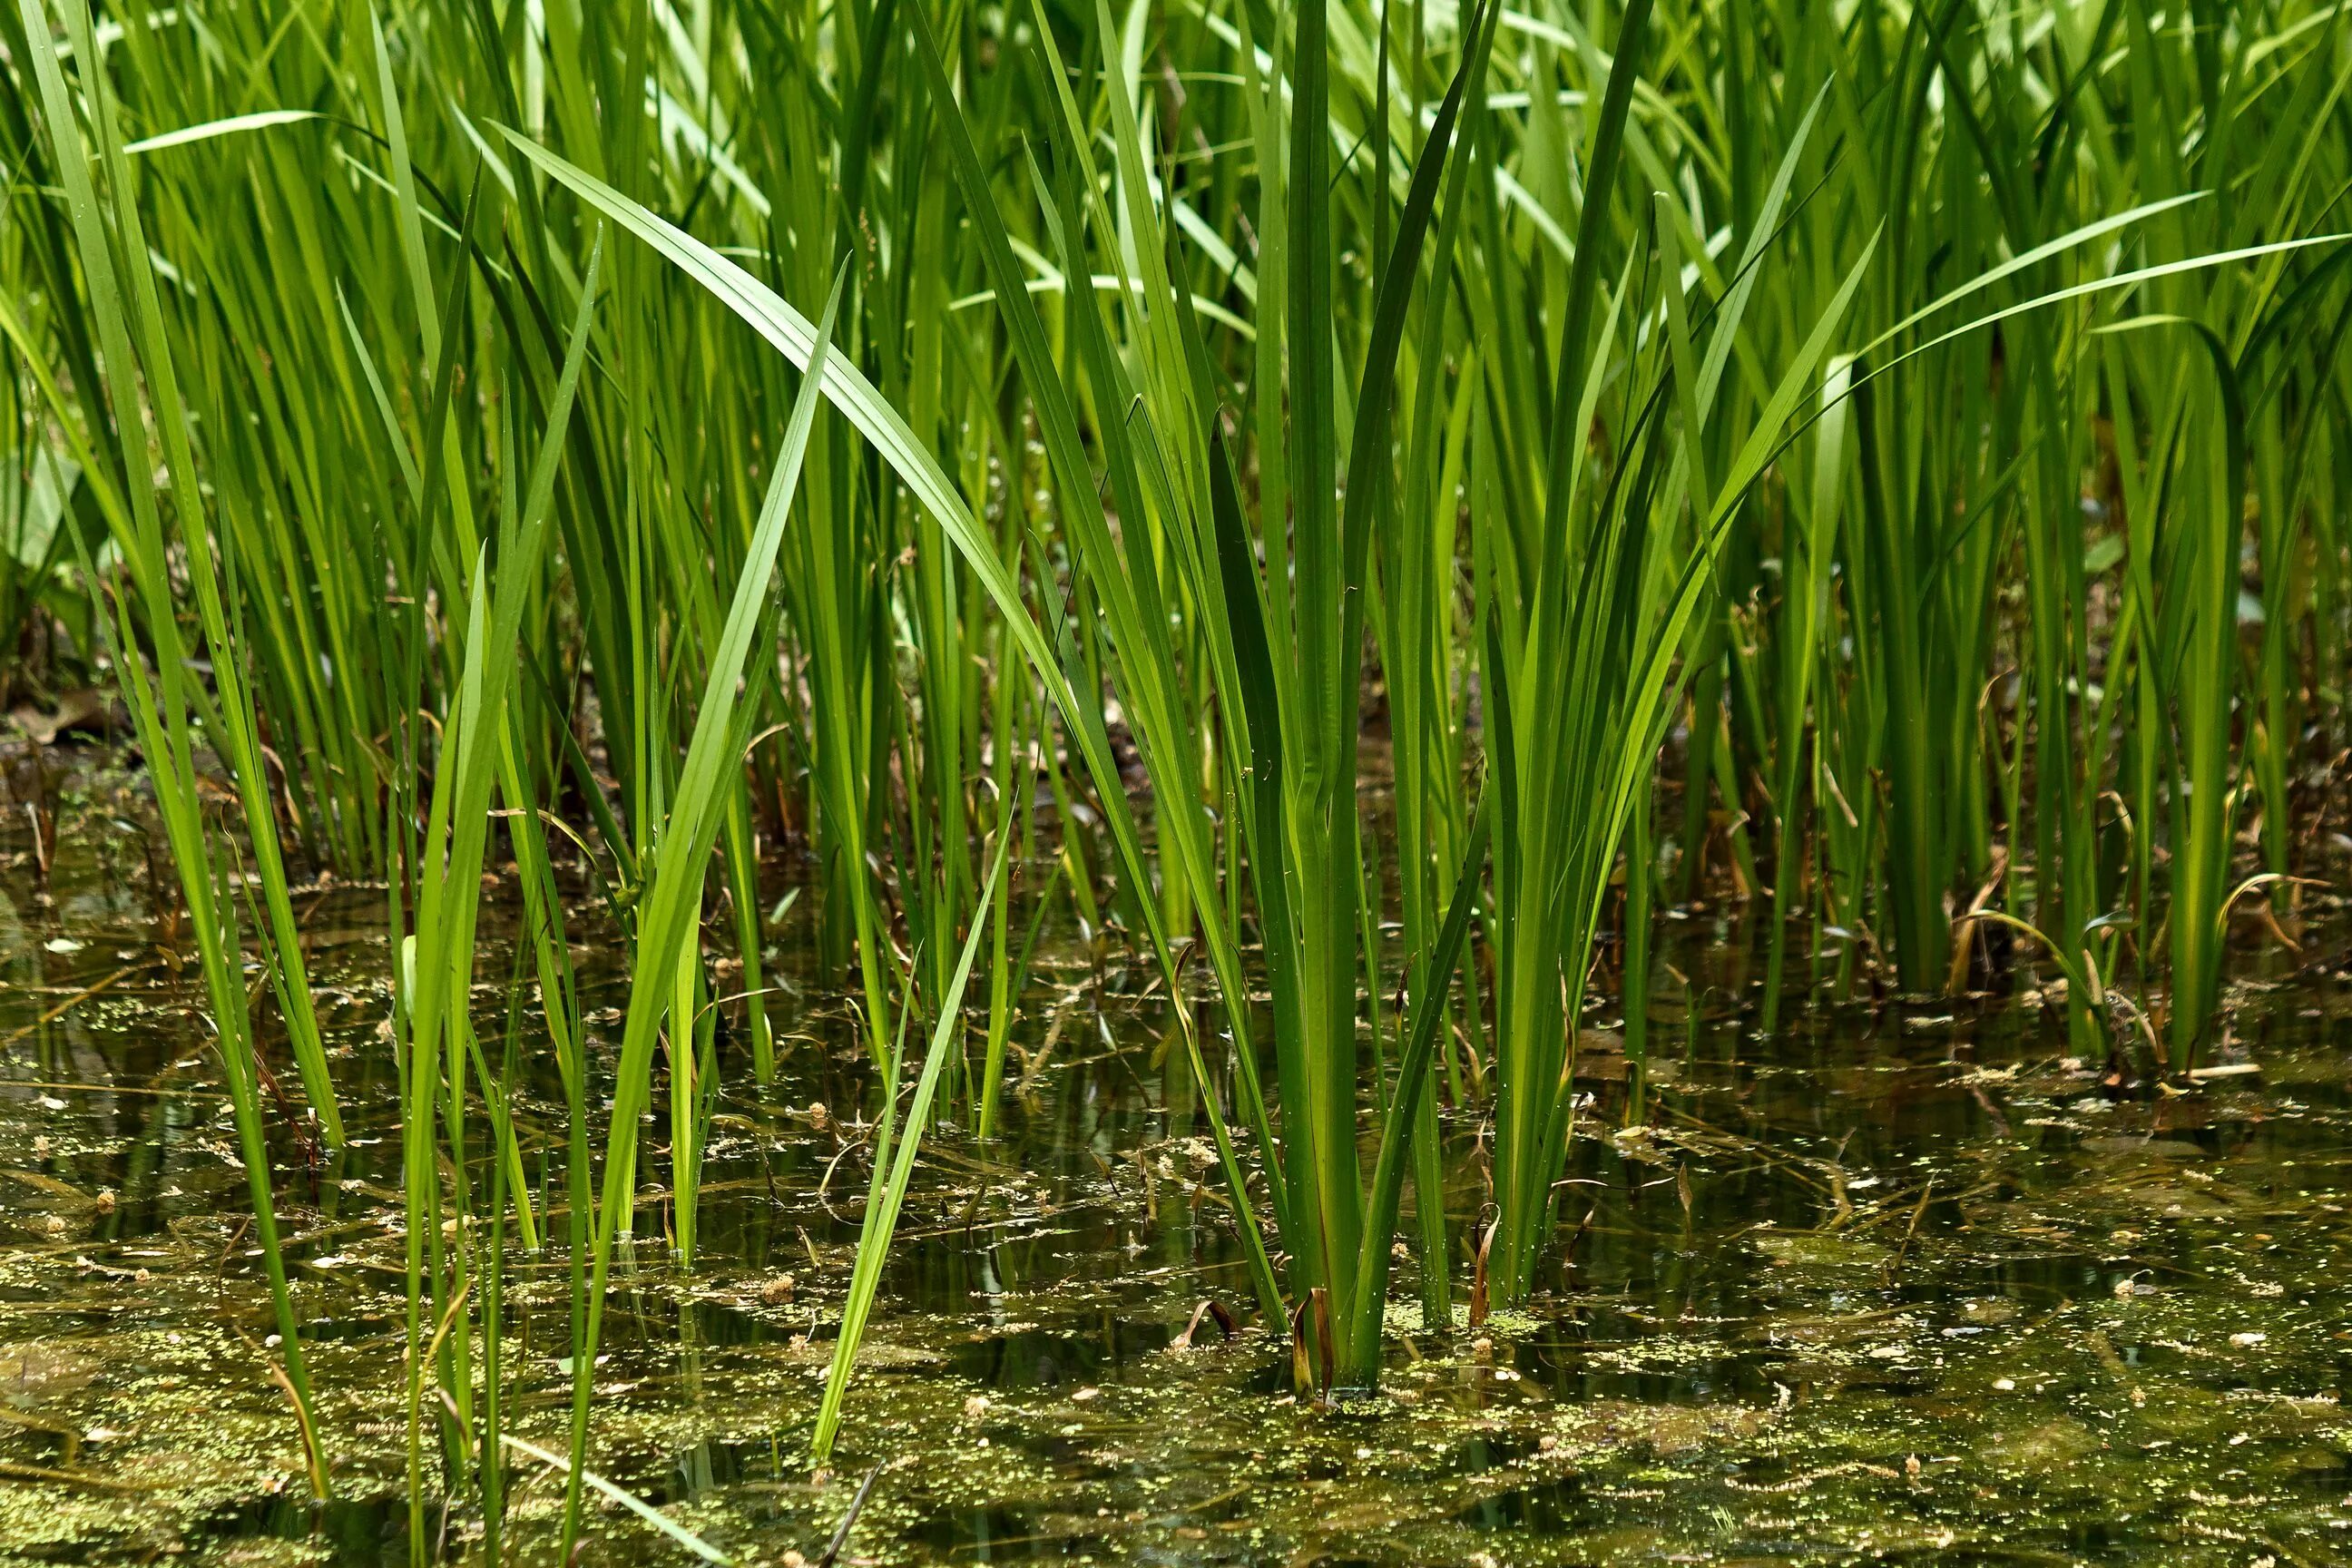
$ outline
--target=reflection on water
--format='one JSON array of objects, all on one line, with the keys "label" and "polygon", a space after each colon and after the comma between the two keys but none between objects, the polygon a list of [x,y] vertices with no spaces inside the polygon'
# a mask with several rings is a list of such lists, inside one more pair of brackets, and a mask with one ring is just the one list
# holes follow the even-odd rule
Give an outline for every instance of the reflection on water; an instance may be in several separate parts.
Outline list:
[{"label": "reflection on water", "polygon": [[[856,1036],[795,922],[779,934],[781,1081],[763,1098],[735,1062],[712,1133],[697,1269],[670,1267],[663,1161],[651,1161],[609,1315],[594,1463],[744,1560],[814,1559],[866,1470],[884,1467],[850,1551],[870,1562],[1383,1563],[2337,1562],[2352,1558],[2352,1426],[2339,1403],[2352,1351],[2343,1248],[2352,1233],[2352,1016],[2340,931],[2326,924],[2304,970],[2241,987],[2231,1047],[2263,1069],[2175,1098],[2110,1097],[2050,1010],[2008,994],[1912,1007],[1817,1006],[1776,1039],[1757,1038],[1743,929],[1689,921],[1666,930],[1688,988],[1655,999],[1656,1081],[1645,1127],[1625,1133],[1622,1083],[1604,1081],[1579,1132],[1545,1292],[1528,1311],[1443,1332],[1421,1325],[1402,1268],[1383,1398],[1325,1412],[1291,1401],[1283,1347],[1259,1332],[1174,1344],[1199,1300],[1248,1300],[1190,1089],[1158,1046],[1169,1021],[1136,973],[1048,939],[1021,1023],[1005,1136],[983,1147],[951,1125],[929,1148],[900,1226],[835,1472],[812,1475],[802,1459],[868,1174],[858,1108],[873,1109]],[[397,1141],[379,891],[314,891],[301,905],[353,1142],[328,1156],[280,1117],[282,1208],[340,1496],[323,1510],[302,1501],[291,1425],[264,1368],[269,1321],[215,1068],[145,893],[144,854],[100,804],[63,845],[50,897],[20,858],[0,884],[0,1561],[405,1562]],[[513,1418],[526,1436],[561,1447],[569,1317],[563,1259],[514,1254],[508,1295]],[[545,1074],[518,1103],[536,1196],[561,1214],[561,1098]],[[517,1471],[515,1555],[551,1562],[558,1484]],[[1477,1113],[1449,1111],[1452,1214],[1473,1215],[1483,1196]],[[677,1549],[613,1511],[588,1550],[600,1562],[670,1561]],[[582,949],[592,1037],[615,1039],[620,989],[609,953]],[[436,1549],[466,1554],[479,1522],[436,1509]]]}]

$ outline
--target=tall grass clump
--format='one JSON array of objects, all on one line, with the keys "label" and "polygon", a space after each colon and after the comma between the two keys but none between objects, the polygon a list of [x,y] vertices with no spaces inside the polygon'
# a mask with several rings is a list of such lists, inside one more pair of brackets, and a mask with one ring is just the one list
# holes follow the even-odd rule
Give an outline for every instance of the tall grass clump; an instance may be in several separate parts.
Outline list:
[{"label": "tall grass clump", "polygon": [[[859,1246],[811,1449],[832,1449],[898,1216],[925,1148],[1017,1120],[1001,1102],[1030,945],[1052,910],[1150,970],[1190,1132],[1210,1140],[1231,1206],[1206,1209],[1303,1384],[1328,1393],[1375,1384],[1399,1239],[1430,1329],[1543,1289],[1591,1051],[1622,1048],[1639,1122],[1661,909],[1715,903],[1761,962],[1745,1006],[1766,1031],[1812,1006],[2007,987],[2026,965],[2064,980],[2066,1047],[2140,1079],[2178,1079],[2220,1040],[2232,963],[2295,942],[2346,739],[2348,75],[2352,37],[2315,0],[2168,13],[2147,0],[1889,5],[1207,0],[1206,4],[323,0],[173,6],[16,0],[0,14],[0,348],[9,415],[0,499],[0,657],[108,670],[134,720],[235,1105],[289,1387],[313,1432],[257,1065],[282,1055],[321,1142],[343,1139],[292,889],[326,876],[383,887],[401,1089],[410,1541],[424,1552],[427,1496],[467,1496],[497,1531],[509,1449],[566,1469],[572,1535],[596,1475],[594,1363],[616,1278],[707,1262],[700,1181],[719,1096],[763,1094],[813,1034],[768,983],[772,910],[803,883],[876,1137]],[[562,1251],[571,1288],[569,1454],[516,1438],[499,1331],[508,1246]],[[593,1048],[571,963],[583,941],[627,957],[619,1047]],[[543,1058],[565,1100],[542,1202],[513,1098]],[[485,919],[519,921],[512,972],[483,975]]]}]

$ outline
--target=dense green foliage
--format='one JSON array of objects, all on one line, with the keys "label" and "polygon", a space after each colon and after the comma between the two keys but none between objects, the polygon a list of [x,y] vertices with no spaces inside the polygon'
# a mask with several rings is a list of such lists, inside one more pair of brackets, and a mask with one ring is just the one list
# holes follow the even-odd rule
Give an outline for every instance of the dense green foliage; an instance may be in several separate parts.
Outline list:
[{"label": "dense green foliage", "polygon": [[[547,1040],[569,1097],[577,1500],[605,1279],[616,1237],[662,1225],[688,1262],[711,1083],[774,1067],[760,958],[779,844],[804,850],[884,1092],[861,1274],[863,1315],[935,1091],[991,1124],[1024,951],[1014,889],[1126,933],[1163,973],[1262,1311],[1325,1387],[1374,1380],[1394,1232],[1411,1227],[1424,1310],[1445,1321],[1464,1258],[1483,1300],[1537,1289],[1574,1103],[1579,1029],[1616,1018],[1638,1084],[1654,910],[1706,889],[1756,901],[1768,971],[1760,1020],[1859,983],[1932,994],[1996,974],[2020,922],[2064,975],[2076,1047],[2178,1073],[2211,1041],[2231,920],[2282,937],[2346,721],[2348,247],[2352,32],[2310,0],[1523,5],[702,0],[125,5],[16,0],[2,16],[0,389],[9,413],[0,564],[9,679],[27,691],[106,653],[136,718],[214,999],[263,1220],[270,1205],[238,952],[258,942],[310,1106],[340,1135],[288,893],[290,862],[387,886],[407,1109],[413,1489],[478,1483],[495,1519],[496,1322],[499,1269],[452,1211],[543,1241],[502,1104],[519,1032]],[[482,868],[510,858],[527,910],[530,1006],[493,1062],[470,1006]],[[635,944],[625,1041],[615,1064],[585,1060],[565,928]],[[1447,1215],[1435,1193],[1439,1101],[1492,1113],[1493,1212]],[[643,1110],[667,1104],[668,1213],[635,1213]],[[958,1022],[976,962],[989,971],[985,1029]],[[930,1043],[890,1160],[915,1028]],[[197,780],[216,768],[236,809],[212,813]],[[839,1418],[848,1329],[816,1444]]]}]

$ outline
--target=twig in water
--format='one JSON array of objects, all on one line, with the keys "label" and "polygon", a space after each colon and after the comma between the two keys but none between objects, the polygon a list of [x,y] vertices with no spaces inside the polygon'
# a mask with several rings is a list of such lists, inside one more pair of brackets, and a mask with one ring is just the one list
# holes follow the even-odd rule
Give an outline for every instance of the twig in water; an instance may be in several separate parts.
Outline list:
[{"label": "twig in water", "polygon": [[833,1568],[846,1543],[850,1533],[885,1466],[877,1461],[866,1473],[824,1551],[817,1561],[816,1568]]},{"label": "twig in water", "polygon": [[[635,1513],[694,1554],[722,1568],[733,1568],[733,1559],[684,1526],[600,1475],[583,1468],[578,1473],[583,1482]],[[572,1468],[566,1458],[509,1434],[500,1433],[500,1442],[562,1472],[569,1473]]]},{"label": "twig in water", "polygon": [[1887,1265],[1885,1275],[1886,1283],[1892,1286],[1922,1216],[1932,1197],[1936,1179],[1931,1175],[1923,1189],[1919,1202],[1913,1211],[1910,1221],[1904,1237]]}]

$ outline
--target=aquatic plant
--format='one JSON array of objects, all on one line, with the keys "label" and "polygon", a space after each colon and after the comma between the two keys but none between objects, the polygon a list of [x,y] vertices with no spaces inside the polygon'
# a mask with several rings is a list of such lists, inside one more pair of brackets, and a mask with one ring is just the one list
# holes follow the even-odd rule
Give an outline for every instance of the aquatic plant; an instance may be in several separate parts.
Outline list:
[{"label": "aquatic plant", "polygon": [[[435,1488],[502,1506],[505,1247],[564,1248],[572,1279],[570,1531],[593,1479],[594,1360],[614,1273],[658,1227],[672,1268],[697,1267],[704,1155],[721,1089],[759,1095],[813,1024],[763,968],[782,882],[803,885],[873,1109],[864,1228],[812,1447],[830,1448],[914,1163],[958,1121],[994,1137],[1039,922],[1065,899],[1096,952],[1138,955],[1221,1178],[1259,1318],[1324,1391],[1376,1383],[1394,1243],[1409,1231],[1425,1322],[1540,1289],[1586,1054],[1616,1034],[1638,1122],[1661,905],[1751,910],[1766,1030],[1821,998],[1996,986],[2021,962],[2064,978],[2070,1049],[2150,1077],[2185,1073],[2215,1041],[2232,930],[2288,947],[2345,736],[2347,328],[2341,18],[2304,0],[2168,19],[2144,0],[2032,5],[1264,5],[530,4],[117,6],[20,0],[0,16],[0,152],[14,173],[0,244],[10,476],[0,501],[0,631],[46,615],[130,705],[218,1031],[296,1405],[309,1399],[274,1204],[265,1065],[281,1047],[322,1142],[342,1136],[294,896],[305,875],[383,882],[402,1079],[412,1543]],[[565,1096],[562,1202],[532,1183],[511,1086],[543,1050]],[[580,941],[630,954],[618,1048],[595,1048],[571,969]],[[476,1017],[484,900],[522,909],[502,1028]],[[1445,1192],[1444,1145],[1490,1121],[1491,1208]],[[984,964],[986,1026],[962,1019]]]}]

